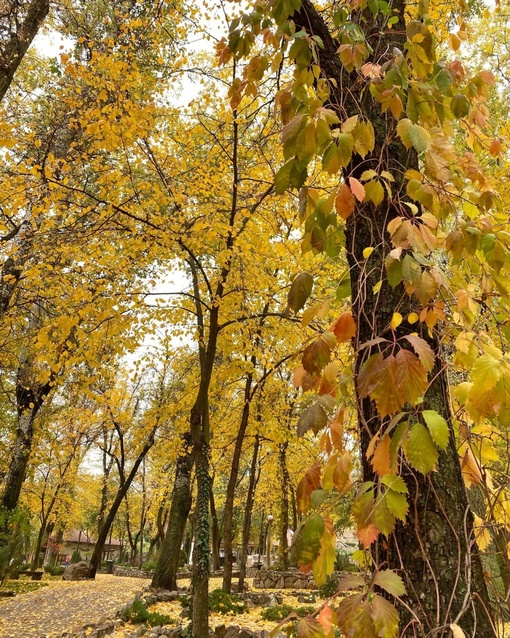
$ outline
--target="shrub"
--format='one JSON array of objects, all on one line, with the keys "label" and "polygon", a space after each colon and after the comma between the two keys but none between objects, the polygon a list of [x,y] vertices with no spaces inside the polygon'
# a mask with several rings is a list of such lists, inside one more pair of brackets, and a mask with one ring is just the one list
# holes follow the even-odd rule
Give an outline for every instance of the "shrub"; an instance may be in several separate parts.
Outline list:
[{"label": "shrub", "polygon": [[83,559],[81,555],[77,549],[75,549],[72,554],[70,561],[70,564],[81,562]]},{"label": "shrub", "polygon": [[149,626],[153,626],[170,624],[175,622],[172,618],[166,615],[155,612],[150,612],[140,599],[136,599],[129,607],[125,608],[122,615],[126,621],[137,624],[143,623]]},{"label": "shrub", "polygon": [[355,571],[359,571],[356,565],[351,562],[351,554],[344,551],[337,551],[336,556],[334,567],[335,571],[346,571],[350,572]]},{"label": "shrub", "polygon": [[46,565],[43,570],[53,576],[59,576],[63,574],[66,568],[59,566]]},{"label": "shrub", "polygon": [[319,589],[320,596],[323,598],[329,598],[334,595],[337,590],[339,582],[339,578],[336,574],[332,574],[327,577],[325,582]]},{"label": "shrub", "polygon": [[236,614],[244,613],[247,609],[245,604],[238,596],[229,594],[221,589],[215,589],[209,595],[209,607],[210,611],[225,614],[232,612]]},{"label": "shrub", "polygon": [[154,571],[156,567],[156,561],[154,560],[147,560],[142,564],[141,568],[142,570],[147,572]]},{"label": "shrub", "polygon": [[316,607],[312,606],[302,606],[295,608],[287,604],[283,604],[264,609],[261,613],[261,619],[269,621],[274,621],[278,622],[286,618],[290,613],[294,612],[301,618],[302,618],[314,612]]}]

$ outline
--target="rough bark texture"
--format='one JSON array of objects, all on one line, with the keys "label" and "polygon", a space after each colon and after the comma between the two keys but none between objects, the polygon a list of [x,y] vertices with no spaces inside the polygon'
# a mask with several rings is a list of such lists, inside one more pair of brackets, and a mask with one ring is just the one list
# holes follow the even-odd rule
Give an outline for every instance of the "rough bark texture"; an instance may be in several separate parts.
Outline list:
[{"label": "rough bark texture", "polygon": [[167,530],[163,540],[160,553],[152,581],[152,586],[172,590],[177,589],[177,575],[180,555],[186,524],[192,504],[191,481],[191,473],[194,462],[194,458],[191,448],[191,435],[188,431],[183,438],[183,451],[177,461],[176,471]]},{"label": "rough bark texture", "polygon": [[27,466],[32,446],[34,430],[34,422],[38,412],[47,394],[51,388],[51,382],[41,385],[30,382],[30,362],[26,362],[19,367],[16,385],[17,416],[18,416],[15,447],[5,483],[1,506],[10,511],[14,510],[18,503],[22,485],[25,479]]},{"label": "rough bark texture", "polygon": [[211,543],[212,567],[213,571],[218,571],[220,568],[220,555],[221,533],[215,501],[213,486],[214,480],[214,475],[210,481],[210,493],[209,495],[210,499],[211,521]]},{"label": "rough bark texture", "polygon": [[[487,613],[488,598],[480,560],[474,545],[471,513],[462,478],[452,430],[447,451],[441,454],[437,470],[426,477],[404,466],[403,475],[409,488],[409,513],[405,524],[399,523],[388,541],[378,541],[372,548],[377,563],[396,570],[403,576],[408,594],[405,601],[413,613],[401,606],[401,633],[407,637],[427,635],[434,638],[450,636],[449,622],[458,622],[467,635],[482,638],[494,636]],[[391,317],[396,308],[404,316],[415,309],[401,284],[392,290],[385,278],[383,262],[391,248],[386,228],[389,221],[403,212],[395,203],[387,201],[377,209],[372,204],[362,204],[349,218],[346,225],[346,250],[351,276],[353,313],[358,323],[357,345],[388,334]],[[419,168],[416,154],[405,149],[393,132],[395,122],[381,114],[381,109],[368,90],[361,94],[355,83],[356,75],[350,75],[343,70],[337,53],[338,43],[333,40],[326,24],[310,0],[303,0],[301,10],[292,17],[296,26],[322,38],[325,47],[317,49],[322,76],[336,81],[336,88],[331,86],[330,108],[336,109],[341,120],[357,113],[372,121],[376,138],[374,152],[363,161],[357,156],[346,170],[348,174],[359,179],[363,171],[370,169],[390,171],[396,179],[395,191],[403,185],[398,178],[409,168]],[[435,379],[426,395],[424,408],[436,410],[451,424],[448,384],[438,343],[423,335],[436,352],[436,366],[430,376]],[[368,443],[383,424],[374,404],[369,398],[358,399],[358,412],[364,480],[374,480],[373,467],[365,460]],[[391,6],[400,21],[391,32],[384,34],[376,21],[363,25],[372,46],[377,40],[379,55],[384,51],[392,52],[394,47],[405,50],[404,2],[398,1]],[[368,347],[357,351],[356,374],[364,362],[375,350]],[[369,247],[376,247],[368,260],[363,257],[363,249]],[[382,278],[380,294],[373,294],[372,288]],[[403,323],[396,336],[406,334]]]},{"label": "rough bark texture", "polygon": [[4,28],[0,31],[2,38],[0,53],[0,100],[3,98],[12,81],[17,69],[49,11],[49,0],[33,0],[29,4],[24,15],[21,15],[20,2],[10,2],[11,9],[6,17],[11,23],[11,29],[7,30],[7,20]]}]

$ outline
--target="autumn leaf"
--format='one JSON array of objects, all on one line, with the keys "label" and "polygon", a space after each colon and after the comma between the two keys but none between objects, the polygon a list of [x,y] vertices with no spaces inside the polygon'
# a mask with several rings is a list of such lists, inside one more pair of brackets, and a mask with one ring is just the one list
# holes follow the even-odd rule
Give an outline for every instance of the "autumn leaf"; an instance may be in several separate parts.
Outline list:
[{"label": "autumn leaf", "polygon": [[350,177],[349,182],[350,188],[353,194],[359,202],[363,201],[365,197],[365,189],[361,183],[356,178]]},{"label": "autumn leaf", "polygon": [[329,329],[336,337],[338,343],[346,342],[356,335],[356,325],[351,313],[346,311],[335,320]]},{"label": "autumn leaf", "polygon": [[399,597],[405,595],[406,591],[402,578],[392,570],[387,569],[382,571],[378,571],[374,577],[373,583],[383,589],[392,596]]},{"label": "autumn leaf", "polygon": [[353,212],[355,208],[355,199],[351,191],[346,183],[344,181],[339,188],[335,200],[335,208],[337,213],[342,219],[346,220]]},{"label": "autumn leaf", "polygon": [[302,308],[303,308],[307,300],[311,293],[313,286],[313,279],[311,275],[307,273],[301,273],[294,278],[289,291],[288,300],[288,307],[296,313]]}]

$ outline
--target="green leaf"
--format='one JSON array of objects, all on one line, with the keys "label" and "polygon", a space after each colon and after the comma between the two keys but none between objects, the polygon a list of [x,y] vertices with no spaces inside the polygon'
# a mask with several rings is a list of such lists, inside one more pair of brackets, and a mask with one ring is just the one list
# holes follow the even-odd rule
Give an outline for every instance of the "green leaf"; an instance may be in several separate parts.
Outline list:
[{"label": "green leaf", "polygon": [[372,583],[379,586],[391,595],[397,597],[405,595],[406,591],[404,584],[400,576],[391,570],[384,570],[376,573]]},{"label": "green leaf", "polygon": [[332,524],[329,519],[324,519],[324,531],[321,537],[321,550],[314,564],[313,571],[314,577],[318,585],[320,586],[324,584],[327,578],[333,571],[336,557],[335,544],[335,537]]},{"label": "green leaf", "polygon": [[385,498],[388,509],[394,517],[404,522],[408,511],[408,503],[406,498],[404,494],[397,492],[392,489],[388,489],[385,494]]},{"label": "green leaf", "polygon": [[421,276],[421,268],[418,262],[410,255],[406,254],[402,261],[402,275],[405,281],[412,283],[417,277]]},{"label": "green leaf", "polygon": [[294,278],[291,285],[288,296],[288,307],[296,313],[305,305],[307,300],[311,293],[313,286],[313,277],[307,273],[301,273]]},{"label": "green leaf", "polygon": [[385,261],[385,265],[388,282],[391,287],[394,288],[402,281],[402,261],[395,259],[388,255]]},{"label": "green leaf", "polygon": [[387,474],[381,477],[381,483],[392,490],[400,493],[404,494],[408,493],[408,489],[406,484],[403,478],[395,474]]},{"label": "green leaf", "polygon": [[321,540],[324,530],[324,519],[318,514],[311,514],[304,522],[298,530],[296,537],[293,543],[292,552],[293,559],[297,561],[300,565],[309,565],[313,563],[318,556],[321,549]]},{"label": "green leaf", "polygon": [[377,207],[384,199],[384,190],[382,184],[377,180],[371,180],[365,184],[365,195],[368,200],[373,202]]},{"label": "green leaf", "polygon": [[341,164],[339,152],[336,142],[332,142],[326,149],[323,155],[322,160],[322,169],[330,174],[334,174],[338,173],[341,167]]},{"label": "green leaf", "polygon": [[438,447],[444,450],[446,450],[449,438],[449,428],[445,419],[434,410],[423,410],[422,415],[428,428],[432,438]]},{"label": "green leaf", "polygon": [[404,443],[404,451],[407,459],[411,466],[422,473],[425,474],[435,469],[438,459],[438,450],[427,428],[419,423],[417,423],[412,426],[407,439]]},{"label": "green leaf", "polygon": [[349,163],[351,161],[353,149],[353,139],[351,133],[342,133],[337,137],[338,151],[338,156],[340,163],[341,167],[346,167]]},{"label": "green leaf", "polygon": [[470,103],[468,99],[465,95],[461,94],[457,94],[452,98],[450,106],[452,112],[456,118],[460,118],[464,117],[469,114],[470,108]]},{"label": "green leaf", "polygon": [[395,517],[389,509],[384,496],[378,496],[375,502],[373,516],[373,520],[376,527],[387,537],[393,532],[395,525]]},{"label": "green leaf", "polygon": [[431,138],[429,133],[422,127],[416,124],[415,124],[410,127],[409,132],[409,137],[411,141],[413,146],[418,153],[422,153],[430,147],[431,143]]}]

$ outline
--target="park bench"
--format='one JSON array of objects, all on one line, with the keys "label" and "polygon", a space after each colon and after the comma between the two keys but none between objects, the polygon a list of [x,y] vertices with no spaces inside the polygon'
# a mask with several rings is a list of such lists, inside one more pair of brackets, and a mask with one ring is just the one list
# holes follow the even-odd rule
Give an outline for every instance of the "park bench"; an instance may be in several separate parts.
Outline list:
[{"label": "park bench", "polygon": [[43,573],[42,571],[23,570],[19,570],[18,575],[25,575],[30,576],[33,581],[39,581],[42,579]]}]

